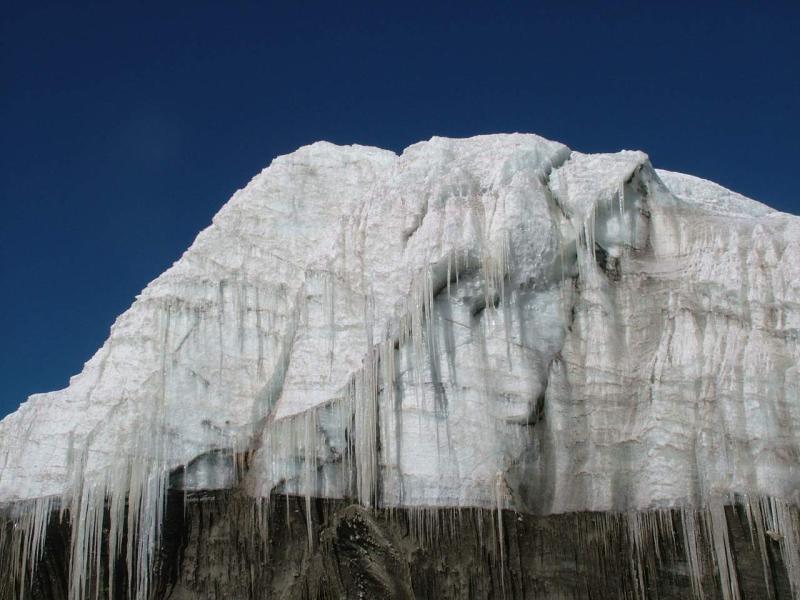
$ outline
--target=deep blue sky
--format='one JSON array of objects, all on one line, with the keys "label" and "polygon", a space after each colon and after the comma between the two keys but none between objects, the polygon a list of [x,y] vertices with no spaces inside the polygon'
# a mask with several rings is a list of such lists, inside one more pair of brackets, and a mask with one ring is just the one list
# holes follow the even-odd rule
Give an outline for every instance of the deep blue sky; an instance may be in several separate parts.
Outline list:
[{"label": "deep blue sky", "polygon": [[0,333],[0,416],[14,409],[30,393],[62,388],[106,338],[109,326],[148,282],[175,261],[229,196],[276,156],[315,140],[376,145],[397,150],[433,135],[462,136],[501,131],[535,132],[583,151],[645,150],[657,166],[701,175],[783,210],[800,213],[797,185],[800,154],[800,3],[679,3],[583,4],[574,2],[413,5],[406,1],[387,4],[307,3],[243,4],[233,8],[199,2],[117,3],[76,6],[30,2],[0,10]]}]

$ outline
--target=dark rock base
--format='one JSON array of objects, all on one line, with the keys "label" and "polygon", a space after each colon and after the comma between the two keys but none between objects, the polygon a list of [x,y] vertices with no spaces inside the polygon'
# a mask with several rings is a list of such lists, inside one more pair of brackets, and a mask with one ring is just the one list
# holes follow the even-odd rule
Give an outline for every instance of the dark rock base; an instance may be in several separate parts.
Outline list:
[{"label": "dark rock base", "polygon": [[[170,493],[160,550],[152,572],[151,597],[170,600],[321,599],[425,598],[448,599],[556,598],[585,599],[624,598],[688,599],[694,594],[677,512],[653,513],[653,528],[632,529],[627,516],[589,513],[535,517],[513,513],[473,509],[371,510],[342,501],[280,496],[261,504],[230,491],[187,496]],[[767,537],[765,561],[751,534],[745,514],[735,506],[725,509],[741,598],[792,598],[777,542]],[[70,523],[59,523],[55,513],[49,525],[45,552],[23,595],[30,600],[59,600],[68,598]],[[723,598],[722,589],[707,542],[701,546],[701,592],[705,598]],[[100,577],[100,598],[126,598],[129,593],[124,558],[120,558],[111,590],[103,572]],[[19,582],[9,585],[7,574],[0,574],[0,598],[23,598]]]}]

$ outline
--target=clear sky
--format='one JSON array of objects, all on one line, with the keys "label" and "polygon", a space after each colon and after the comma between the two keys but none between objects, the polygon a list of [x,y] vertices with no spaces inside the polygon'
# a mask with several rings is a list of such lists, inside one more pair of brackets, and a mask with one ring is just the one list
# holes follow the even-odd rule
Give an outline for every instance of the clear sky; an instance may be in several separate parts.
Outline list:
[{"label": "clear sky", "polygon": [[0,333],[0,416],[12,410],[31,393],[61,388],[103,342],[115,317],[128,307],[137,293],[177,258],[231,194],[277,156],[316,140],[376,145],[396,150],[433,135],[464,136],[494,132],[535,132],[583,151],[645,150],[656,166],[703,176],[783,210],[800,214],[800,2],[646,2],[411,3],[391,2],[260,3],[112,2],[67,6],[67,2],[4,3],[0,16]]}]

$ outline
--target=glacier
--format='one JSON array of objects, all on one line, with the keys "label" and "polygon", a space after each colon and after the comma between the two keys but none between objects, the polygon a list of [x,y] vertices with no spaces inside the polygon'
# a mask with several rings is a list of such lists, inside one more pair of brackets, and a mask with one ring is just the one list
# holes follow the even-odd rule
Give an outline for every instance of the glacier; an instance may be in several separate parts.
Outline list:
[{"label": "glacier", "polygon": [[[725,512],[731,505],[744,514],[768,581],[767,544],[776,543],[794,598],[800,594],[800,220],[697,177],[655,169],[643,152],[584,154],[532,134],[503,134],[461,139],[432,138],[396,153],[375,148],[316,143],[277,159],[230,199],[174,265],[148,285],[113,325],[108,339],[64,390],[34,395],[0,423],[0,544],[7,567],[0,594],[22,597],[43,553],[51,519],[69,519],[69,597],[87,598],[123,568],[136,598],[152,598],[152,570],[161,544],[168,492],[235,491],[258,506],[277,496],[302,498],[309,513],[312,499],[350,500],[369,510],[407,510],[434,520],[438,510],[476,510],[491,513],[503,561],[504,510],[521,515],[602,514],[630,533],[635,579],[642,581],[649,541],[679,536],[694,596],[708,595],[699,541],[709,545],[718,595],[726,600],[742,597]],[[309,525],[308,545],[318,543]]]}]

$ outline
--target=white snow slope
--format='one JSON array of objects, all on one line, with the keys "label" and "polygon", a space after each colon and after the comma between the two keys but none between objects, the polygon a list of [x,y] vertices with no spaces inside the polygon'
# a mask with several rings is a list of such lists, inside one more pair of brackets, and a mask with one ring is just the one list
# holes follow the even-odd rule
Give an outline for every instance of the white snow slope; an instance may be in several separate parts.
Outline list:
[{"label": "white snow slope", "polygon": [[[514,134],[458,139],[435,138],[409,147],[400,155],[374,148],[316,143],[277,159],[226,204],[180,260],[147,287],[113,326],[108,339],[65,390],[35,395],[0,423],[0,499],[19,522],[26,563],[36,560],[43,520],[51,508],[69,509],[73,525],[73,595],[78,598],[87,587],[84,574],[101,543],[97,522],[107,500],[112,511],[111,544],[117,551],[125,528],[138,534],[136,577],[146,587],[149,556],[156,544],[167,482],[189,489],[238,486],[257,499],[276,491],[326,497],[353,496],[366,505],[418,507],[500,507],[541,514],[575,511],[647,512],[671,507],[685,510],[687,522],[705,518],[724,569],[726,532],[713,524],[724,503],[739,502],[765,527],[779,532],[797,586],[799,529],[793,511],[800,502],[800,220],[692,176],[655,170],[641,152],[585,155],[537,136]],[[723,585],[726,598],[738,596],[734,578]],[[135,509],[124,519],[125,498]]]}]

